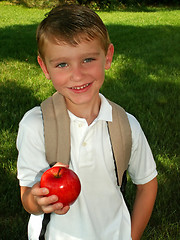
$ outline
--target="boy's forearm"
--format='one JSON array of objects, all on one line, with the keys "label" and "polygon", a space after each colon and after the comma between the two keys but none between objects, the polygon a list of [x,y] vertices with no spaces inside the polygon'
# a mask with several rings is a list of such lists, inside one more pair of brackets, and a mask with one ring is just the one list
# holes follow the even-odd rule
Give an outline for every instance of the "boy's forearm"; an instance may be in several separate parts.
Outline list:
[{"label": "boy's forearm", "polygon": [[42,210],[39,206],[35,200],[35,198],[32,194],[31,192],[32,188],[26,187],[21,187],[21,200],[24,208],[27,212],[31,214],[38,215],[43,213]]},{"label": "boy's forearm", "polygon": [[151,215],[155,201],[157,192],[157,178],[154,178],[153,180],[146,184],[137,186],[137,191],[135,200],[134,204],[133,209],[131,220],[132,228],[131,230],[132,240],[140,240],[141,237],[147,225]]}]

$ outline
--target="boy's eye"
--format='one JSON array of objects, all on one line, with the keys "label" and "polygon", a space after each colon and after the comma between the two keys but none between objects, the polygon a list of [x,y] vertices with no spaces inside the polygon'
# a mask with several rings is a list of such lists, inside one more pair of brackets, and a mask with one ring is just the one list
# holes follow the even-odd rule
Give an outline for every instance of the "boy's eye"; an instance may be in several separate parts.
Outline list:
[{"label": "boy's eye", "polygon": [[65,63],[61,63],[57,65],[57,67],[62,68],[67,67],[67,63],[63,62]]},{"label": "boy's eye", "polygon": [[91,62],[96,59],[93,58],[87,58],[83,61],[86,63]]}]

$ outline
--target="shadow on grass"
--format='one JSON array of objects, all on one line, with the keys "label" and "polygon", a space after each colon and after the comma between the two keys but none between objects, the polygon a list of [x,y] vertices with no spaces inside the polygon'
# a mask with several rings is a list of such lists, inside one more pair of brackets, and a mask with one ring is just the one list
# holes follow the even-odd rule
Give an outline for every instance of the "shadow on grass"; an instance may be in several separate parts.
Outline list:
[{"label": "shadow on grass", "polygon": [[17,240],[16,239],[26,240],[27,238],[27,224],[29,216],[25,211],[22,206],[20,199],[20,193],[18,184],[16,176],[16,174],[12,174],[12,171],[8,170],[4,167],[3,169],[1,166],[0,171],[0,182],[1,180],[0,189],[1,194],[0,203],[0,229],[1,235],[0,239],[2,240],[11,239]]},{"label": "shadow on grass", "polygon": [[0,61],[2,61],[12,59],[20,61],[25,61],[31,63],[36,63],[36,59],[37,53],[36,48],[37,50],[35,37],[36,35],[36,31],[37,25],[35,24],[33,25],[16,25],[3,28],[0,28]]},{"label": "shadow on grass", "polygon": [[31,90],[32,89],[23,88],[20,86],[16,84],[16,82],[10,79],[11,80],[7,80],[2,83],[0,83],[0,100],[1,104],[0,109],[0,117],[1,121],[0,125],[1,129],[8,130],[17,130],[18,124],[25,112],[36,105],[39,105],[39,101],[35,98]]},{"label": "shadow on grass", "polygon": [[175,68],[179,68],[179,52],[180,48],[178,43],[180,39],[180,27],[174,26],[167,26],[169,25],[161,26],[162,25],[156,26],[152,26],[150,25],[145,27],[141,27],[120,25],[108,25],[107,27],[112,41],[115,47],[115,59],[119,54],[123,55],[132,60],[142,59],[148,66],[149,68],[153,70],[153,67],[158,65],[168,69],[169,64],[173,64]]},{"label": "shadow on grass", "polygon": [[0,125],[1,132],[0,139],[1,146],[0,151],[0,166],[0,191],[1,195],[0,200],[0,240],[13,239],[20,239],[24,240],[27,239],[27,223],[29,215],[25,211],[22,206],[20,199],[20,193],[19,186],[16,174],[16,166],[17,158],[16,141],[18,125],[25,112],[30,108],[38,104],[38,101],[32,95],[31,89],[22,88],[15,83],[9,80],[4,83],[4,86],[1,82],[0,89],[0,120],[1,118]]},{"label": "shadow on grass", "polygon": [[[33,96],[31,89],[23,88],[19,86],[14,82],[10,80],[5,82],[0,84],[0,103],[1,101],[0,110],[0,119],[1,119],[0,123],[1,137],[0,141],[1,145],[0,151],[1,161],[1,166],[3,166],[3,170],[0,167],[0,170],[4,171],[8,171],[10,173],[15,173],[9,175],[12,180],[15,176],[16,163],[17,159],[16,140],[19,123],[26,111],[37,105],[39,105],[39,101]],[[5,173],[0,174],[0,178],[2,178],[0,182],[2,183],[5,175]],[[7,186],[2,184],[2,189]],[[6,181],[4,179],[4,184]],[[5,211],[5,209],[2,210]],[[8,178],[8,173],[7,176]]]}]

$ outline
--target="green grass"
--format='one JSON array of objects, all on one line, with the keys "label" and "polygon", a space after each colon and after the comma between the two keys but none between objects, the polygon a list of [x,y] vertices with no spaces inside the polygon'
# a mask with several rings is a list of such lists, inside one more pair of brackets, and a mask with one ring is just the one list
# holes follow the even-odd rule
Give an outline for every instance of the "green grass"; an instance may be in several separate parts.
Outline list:
[{"label": "green grass", "polygon": [[[147,240],[175,240],[180,239],[179,218],[179,199],[179,174],[180,148],[179,144],[180,106],[180,11],[166,8],[146,8],[146,11],[128,11],[98,12],[107,26],[109,31],[111,40],[115,47],[115,54],[111,70],[106,72],[106,79],[101,91],[105,96],[120,104],[129,112],[136,116],[143,128],[152,149],[157,164],[159,189],[155,207],[149,224],[142,239]],[[17,153],[15,144],[19,122],[26,111],[39,103],[54,92],[51,82],[45,79],[36,61],[36,48],[35,35],[37,24],[44,16],[47,10],[33,9],[13,5],[0,1],[0,8],[0,124],[0,233],[0,240],[14,239],[21,240],[27,239],[26,234],[28,215],[22,208],[16,172]],[[129,180],[128,185],[127,196],[131,205],[134,187]]]}]

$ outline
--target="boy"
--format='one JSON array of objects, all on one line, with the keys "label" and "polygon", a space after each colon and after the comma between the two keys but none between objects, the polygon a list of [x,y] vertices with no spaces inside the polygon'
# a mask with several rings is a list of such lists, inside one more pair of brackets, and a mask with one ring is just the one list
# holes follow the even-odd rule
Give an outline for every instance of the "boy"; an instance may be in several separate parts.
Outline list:
[{"label": "boy", "polygon": [[106,98],[98,93],[104,81],[104,73],[111,65],[114,49],[102,20],[91,10],[85,7],[73,5],[54,8],[40,24],[37,31],[38,55],[38,61],[47,79],[51,80],[56,90],[64,97],[70,120],[70,131],[71,139],[70,162],[69,167],[75,171],[80,178],[82,189],[77,201],[70,207],[57,202],[57,196],[46,197],[48,189],[40,187],[39,183],[41,175],[49,166],[46,160],[45,151],[43,122],[41,108],[36,107],[27,112],[20,123],[17,141],[17,147],[19,152],[18,161],[18,176],[21,188],[21,198],[23,206],[31,215],[28,227],[28,235],[31,240],[38,240],[42,226],[43,213],[52,213],[45,234],[45,240],[75,240],[79,239],[86,240],[139,240],[149,220],[155,200],[157,191],[156,168],[149,146],[138,122],[133,116],[127,113],[132,133],[132,147],[128,170],[133,182],[137,185],[137,192],[131,218],[117,183],[113,156],[106,121],[112,121],[112,109]]}]

